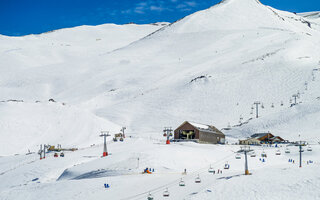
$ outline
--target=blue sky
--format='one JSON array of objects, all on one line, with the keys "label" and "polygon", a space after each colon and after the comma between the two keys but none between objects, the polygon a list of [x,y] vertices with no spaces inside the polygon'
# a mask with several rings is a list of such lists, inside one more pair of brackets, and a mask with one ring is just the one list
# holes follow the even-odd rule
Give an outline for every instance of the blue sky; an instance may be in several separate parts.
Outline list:
[{"label": "blue sky", "polygon": [[[199,10],[205,9],[221,1],[219,0],[0,0],[0,34],[6,35],[17,36],[29,34],[35,34],[57,29],[82,25],[96,25],[106,23],[110,23],[123,24],[131,22],[142,24],[163,21],[172,22],[192,13]],[[320,10],[320,0],[259,0],[264,4],[269,5],[278,9],[294,12],[299,12],[316,11]]]}]

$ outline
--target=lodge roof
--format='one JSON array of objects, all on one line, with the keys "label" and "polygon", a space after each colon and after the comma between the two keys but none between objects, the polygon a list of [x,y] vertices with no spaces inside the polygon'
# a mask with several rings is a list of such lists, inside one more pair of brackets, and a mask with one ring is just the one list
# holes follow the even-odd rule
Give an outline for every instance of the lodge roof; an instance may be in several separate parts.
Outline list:
[{"label": "lodge roof", "polygon": [[215,134],[224,135],[221,131],[214,126],[212,125],[207,125],[194,122],[186,121],[184,123],[177,128],[178,129],[183,125],[186,123],[188,123],[194,127],[196,129],[202,132],[212,133]]},{"label": "lodge roof", "polygon": [[258,138],[256,139],[261,138],[268,135],[269,134],[273,136],[271,137],[275,137],[269,132],[267,133],[258,133],[251,135],[251,138]]}]

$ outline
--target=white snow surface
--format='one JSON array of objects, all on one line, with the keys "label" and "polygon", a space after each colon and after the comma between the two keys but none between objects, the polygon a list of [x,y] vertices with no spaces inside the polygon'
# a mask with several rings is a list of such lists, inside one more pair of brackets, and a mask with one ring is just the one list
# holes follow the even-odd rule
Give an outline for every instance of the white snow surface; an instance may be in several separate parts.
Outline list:
[{"label": "white snow surface", "polygon": [[209,129],[209,126],[207,125],[197,123],[193,122],[189,122],[190,124],[201,129]]},{"label": "white snow surface", "polygon": [[320,12],[318,11],[314,11],[316,12],[308,12],[302,13],[298,13],[298,15],[302,16],[309,20],[311,20],[315,22],[320,23]]},{"label": "white snow surface", "polygon": [[[124,142],[108,143],[110,155],[100,159],[102,145],[73,152],[65,152],[65,158],[54,158],[52,153],[48,154],[46,159],[40,160],[37,155],[19,155],[0,158],[1,177],[0,190],[0,197],[4,200],[14,199],[18,200],[22,199],[27,200],[42,198],[51,199],[128,199],[133,200],[146,199],[149,192],[157,199],[288,199],[318,199],[320,194],[318,189],[320,185],[318,169],[320,162],[320,145],[313,145],[313,151],[304,151],[303,156],[303,166],[299,169],[298,154],[298,147],[294,146],[288,147],[292,153],[284,154],[285,146],[277,147],[252,147],[258,157],[248,157],[250,176],[243,176],[244,156],[240,159],[235,159],[235,151],[239,150],[239,146],[229,145],[201,145],[193,143],[177,143],[165,146],[165,141],[159,141],[149,138],[126,138]],[[153,174],[141,174],[146,167],[155,169]],[[207,172],[210,166],[216,171],[222,170],[222,174],[211,174]],[[168,188],[171,197],[163,198],[162,194]],[[263,151],[268,154],[262,163],[260,155]],[[185,182],[186,187],[178,187],[181,179]],[[223,169],[226,163],[230,164],[230,170]],[[199,176],[202,183],[195,183],[195,178]],[[277,150],[281,151],[281,156],[274,155]],[[105,189],[103,184],[109,184],[110,188]],[[184,168],[188,174],[183,175]],[[287,161],[293,159],[294,163]],[[314,162],[309,164],[309,159]]]},{"label": "white snow surface", "polygon": [[[0,157],[0,199],[141,199],[146,199],[149,190],[157,199],[162,199],[162,192],[168,187],[172,199],[319,199],[320,176],[319,172],[320,88],[320,24],[316,18],[309,15],[298,15],[268,7],[255,0],[225,0],[211,8],[197,12],[172,24],[160,23],[145,25],[120,25],[108,24],[97,26],[83,26],[36,35],[17,37],[0,36]],[[284,154],[285,146],[279,147],[283,155],[275,156],[276,147],[253,147],[258,157],[249,159],[250,176],[243,176],[244,161],[234,159],[235,151],[239,150],[238,139],[248,137],[252,134],[267,131],[291,141],[306,140],[314,149],[303,153],[303,168],[298,168],[298,147],[290,146],[291,154]],[[161,133],[164,126],[178,127],[184,120],[213,125],[220,129],[225,128],[230,124],[231,130],[222,130],[227,136],[227,145],[210,145],[191,143],[178,143],[166,145]],[[65,152],[66,158],[54,158],[51,152],[43,161],[35,154],[25,155],[28,149],[35,153],[41,144],[60,144],[64,147],[78,147],[79,151]],[[125,142],[114,142],[108,137],[109,156],[101,159],[102,149],[100,131],[108,131],[112,134],[119,132],[122,126],[127,127]],[[231,164],[230,170],[223,170],[223,174],[212,175],[207,172],[209,165],[220,170],[226,162]],[[259,105],[259,118],[255,118],[254,101],[260,101],[264,106]],[[141,174],[145,167],[155,168],[155,173],[151,175]],[[264,163],[259,160],[262,150],[267,151],[268,157]],[[186,181],[186,188],[177,186],[181,177]],[[195,184],[194,180],[198,173],[202,180],[202,184]],[[292,106],[294,100],[292,95],[299,93],[296,105]],[[103,187],[104,182],[112,185],[108,190]],[[187,177],[180,174],[185,168],[188,172]],[[295,164],[289,163],[288,159],[295,159]],[[314,160],[313,164],[307,164],[307,160]]]},{"label": "white snow surface", "polygon": [[101,138],[98,137],[101,131],[107,130],[113,133],[118,133],[121,127],[105,119],[100,118],[90,112],[71,106],[52,102],[26,103],[9,102],[5,103],[0,103],[0,117],[1,137],[0,156],[15,153],[24,153],[29,149],[30,151],[37,152],[39,148],[39,144],[47,144],[56,145],[62,143],[64,148],[76,148],[87,147],[93,144],[97,144],[101,143]]}]

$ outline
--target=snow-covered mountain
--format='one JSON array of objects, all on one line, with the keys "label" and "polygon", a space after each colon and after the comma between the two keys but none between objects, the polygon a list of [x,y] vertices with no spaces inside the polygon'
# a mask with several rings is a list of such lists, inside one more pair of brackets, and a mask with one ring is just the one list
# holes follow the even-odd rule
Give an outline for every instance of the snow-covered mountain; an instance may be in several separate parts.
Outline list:
[{"label": "snow-covered mountain", "polygon": [[[55,91],[63,91],[69,89],[67,82],[76,80],[83,81],[89,77],[92,63],[80,64],[88,59],[99,57],[100,55],[127,45],[145,36],[166,25],[166,22],[152,25],[120,25],[108,24],[97,26],[84,26],[67,29],[63,29],[43,34],[20,37],[14,37],[0,36],[0,83],[1,87],[0,108],[1,112],[0,116],[1,140],[0,155],[12,154],[19,152],[25,152],[29,149],[34,151],[40,143],[56,144],[61,143],[66,147],[81,147],[102,142],[98,136],[101,130],[108,130],[113,133],[120,131],[120,126],[98,117],[86,109],[80,109],[73,105],[62,101],[56,102],[54,98]],[[74,89],[81,93],[80,89]]]},{"label": "snow-covered mountain", "polygon": [[[320,199],[320,176],[319,172],[320,156],[319,134],[320,122],[320,26],[316,19],[279,10],[263,5],[257,0],[224,0],[219,4],[186,17],[172,24],[160,23],[145,25],[115,25],[109,24],[92,27],[85,26],[59,30],[45,34],[16,37],[0,36],[0,199],[31,200],[44,198],[49,200],[62,199],[74,200],[85,199],[146,199],[149,194],[156,199],[244,199]],[[179,142],[166,145],[161,133],[164,126],[176,127],[185,120],[214,125],[222,130],[227,136],[227,145],[200,144],[191,142]],[[299,148],[291,144],[252,146],[248,162],[250,176],[244,176],[244,156],[239,154],[240,146],[233,143],[254,133],[269,131],[291,141],[304,140],[309,143],[304,152],[299,153]],[[46,159],[40,159],[36,153],[40,144],[60,144],[64,147],[79,147],[77,151],[64,151],[64,157],[55,157],[53,152],[46,154]],[[117,134],[121,127],[126,125],[126,137],[123,142],[108,141],[108,157],[102,157],[102,138],[98,136],[102,130]],[[254,101],[259,101],[259,119],[255,118]],[[155,172],[151,174],[141,174],[146,167]],[[170,197],[163,197],[169,191]],[[301,168],[299,161],[301,153]]]},{"label": "snow-covered mountain", "polygon": [[[291,127],[290,129],[282,128],[281,133],[283,137],[296,137],[299,133],[292,133],[292,129],[299,128],[299,132],[304,132],[309,126],[320,128],[318,123],[304,120],[310,118],[320,119],[318,105],[320,72],[315,70],[319,68],[320,54],[320,25],[304,17],[262,5],[258,0],[224,0],[219,4],[205,10],[197,12],[169,25],[103,25],[95,27],[81,27],[60,30],[50,33],[20,37],[0,36],[0,99],[4,101],[11,99],[25,100],[25,106],[36,101],[44,102],[51,98],[81,110],[88,112],[122,126],[127,126],[130,133],[145,137],[160,137],[162,128],[166,126],[175,127],[186,120],[210,124],[222,128],[239,124],[240,115],[243,122],[250,120],[247,124],[227,132],[229,136],[244,137],[256,131],[271,131],[278,134],[278,126]],[[265,107],[260,111],[262,123],[249,119],[254,117],[250,112],[253,101],[262,101]],[[301,97],[298,101],[303,101],[301,107],[290,108],[290,98],[299,91]],[[18,126],[10,126],[5,135],[16,132],[22,128]],[[318,133],[307,131],[306,139],[316,137]],[[291,118],[293,109],[296,109],[298,117]],[[279,117],[283,118],[277,124],[271,122]],[[7,102],[3,102],[1,106],[8,108]],[[72,123],[67,120],[63,120],[67,125]],[[16,123],[8,120],[5,124]],[[26,113],[21,108],[21,116]],[[313,107],[312,112],[307,111]]]},{"label": "snow-covered mountain", "polygon": [[309,20],[312,20],[318,23],[320,23],[320,12],[318,11],[314,11],[316,12],[311,12],[299,13],[299,15],[304,17],[305,18]]}]

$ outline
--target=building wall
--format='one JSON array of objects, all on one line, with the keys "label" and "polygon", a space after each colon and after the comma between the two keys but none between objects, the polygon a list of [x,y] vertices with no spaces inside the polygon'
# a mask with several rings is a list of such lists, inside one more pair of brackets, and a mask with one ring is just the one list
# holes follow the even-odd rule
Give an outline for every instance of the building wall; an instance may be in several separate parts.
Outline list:
[{"label": "building wall", "polygon": [[174,131],[174,139],[179,139],[179,135],[180,131],[188,131],[193,130],[195,133],[195,139],[199,139],[199,131],[192,126],[192,125],[187,122],[188,123],[186,123],[179,127]]},{"label": "building wall", "polygon": [[239,144],[242,145],[255,145],[260,144],[260,141],[256,139],[252,138],[253,139],[241,140],[240,139]]},{"label": "building wall", "polygon": [[[225,139],[225,136],[223,135],[213,134],[215,133],[201,132],[200,130],[199,137],[199,142],[204,143],[218,144],[219,143]],[[222,140],[220,139],[223,138]]]}]

